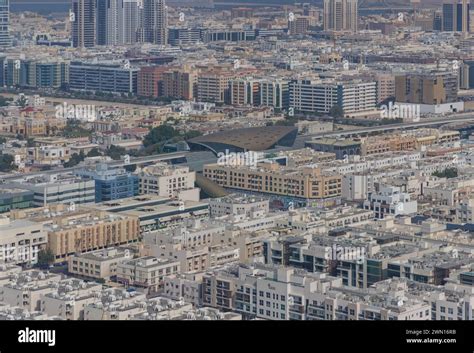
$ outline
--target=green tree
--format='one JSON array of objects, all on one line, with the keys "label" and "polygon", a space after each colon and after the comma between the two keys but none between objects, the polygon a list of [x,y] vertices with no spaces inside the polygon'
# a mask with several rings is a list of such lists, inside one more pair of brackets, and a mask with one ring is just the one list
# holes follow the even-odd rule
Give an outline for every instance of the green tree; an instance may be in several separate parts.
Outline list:
[{"label": "green tree", "polygon": [[106,155],[113,159],[114,160],[120,160],[122,156],[127,154],[127,150],[124,148],[119,146],[111,145],[106,151]]},{"label": "green tree", "polygon": [[67,168],[73,167],[77,165],[84,160],[85,156],[82,150],[79,154],[75,153],[73,154],[69,160],[65,164],[64,162],[64,167]]},{"label": "green tree", "polygon": [[23,95],[19,95],[21,96],[17,99],[16,104],[18,106],[22,108],[25,108],[27,106],[28,102],[28,99]]},{"label": "green tree", "polygon": [[11,98],[7,98],[3,96],[0,96],[0,107],[7,106],[8,106],[12,99]]},{"label": "green tree", "polygon": [[15,169],[16,167],[14,163],[14,157],[8,154],[0,154],[0,172],[9,172]]},{"label": "green tree", "polygon": [[79,121],[69,119],[67,122],[66,126],[63,131],[62,134],[63,137],[68,138],[89,137],[92,133],[91,131],[81,126]]},{"label": "green tree", "polygon": [[102,154],[98,148],[94,148],[92,149],[87,153],[87,157],[93,157],[102,156]]},{"label": "green tree", "polygon": [[46,268],[53,264],[54,262],[54,255],[52,251],[48,248],[47,249],[43,249],[38,252],[38,259],[37,266],[40,268]]},{"label": "green tree", "polygon": [[145,137],[143,143],[145,147],[157,144],[171,139],[175,137],[179,136],[179,132],[172,127],[167,125],[163,125],[153,128]]},{"label": "green tree", "polygon": [[279,120],[274,123],[275,126],[294,126],[298,121],[298,119],[293,117],[289,118],[285,118],[284,120]]},{"label": "green tree", "polygon": [[195,130],[192,130],[185,132],[184,137],[185,141],[186,140],[197,137],[202,135],[203,134],[199,131]]},{"label": "green tree", "polygon": [[329,113],[330,116],[334,118],[342,118],[344,115],[343,109],[339,106],[338,105],[334,105],[330,110]]},{"label": "green tree", "polygon": [[458,176],[458,170],[455,168],[447,168],[441,172],[439,171],[434,172],[432,175],[441,178],[454,178]]},{"label": "green tree", "polygon": [[383,105],[387,106],[391,103],[390,102],[394,103],[395,101],[395,97],[391,96],[386,98],[377,105],[379,106],[383,106]]}]

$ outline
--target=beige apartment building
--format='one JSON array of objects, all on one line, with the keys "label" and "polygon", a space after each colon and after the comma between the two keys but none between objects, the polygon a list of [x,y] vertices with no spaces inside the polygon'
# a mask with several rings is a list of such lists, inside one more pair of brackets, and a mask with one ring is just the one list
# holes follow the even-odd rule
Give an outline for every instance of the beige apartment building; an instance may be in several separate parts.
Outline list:
[{"label": "beige apartment building", "polygon": [[61,281],[61,275],[57,274],[47,273],[36,270],[29,270],[16,274],[11,280],[0,287],[0,302],[4,302],[13,307],[23,308],[31,312],[41,310],[41,301],[42,295],[55,291],[55,285]]},{"label": "beige apartment building", "polygon": [[177,193],[186,191],[194,195],[190,195],[192,200],[199,201],[199,189],[194,189],[195,177],[195,172],[189,170],[189,167],[172,166],[165,164],[157,164],[143,168],[138,174],[140,194],[154,194],[165,197],[173,197],[177,196]]},{"label": "beige apartment building", "polygon": [[0,217],[0,263],[8,263],[26,265],[32,265],[38,262],[38,252],[43,248],[45,248],[48,240],[47,233],[41,224],[24,219],[25,220],[13,220],[7,217]]},{"label": "beige apartment building", "polygon": [[131,215],[117,214],[99,210],[92,210],[77,208],[73,205],[68,207],[64,205],[60,204],[46,207],[22,210],[15,210],[12,214],[14,219],[23,219],[28,218],[35,222],[43,224],[48,234],[48,247],[54,254],[56,263],[68,261],[69,257],[78,253],[82,253],[102,249],[113,246],[117,246],[138,241],[139,233],[139,221],[138,217]]},{"label": "beige apartment building", "polygon": [[82,211],[75,217],[58,217],[48,233],[48,245],[55,255],[56,262],[63,262],[76,253],[81,253],[113,246],[121,245],[137,241],[139,234],[139,222],[137,217],[121,215],[98,211]]},{"label": "beige apartment building", "polygon": [[117,265],[122,262],[132,258],[133,254],[128,249],[120,248],[109,248],[82,254],[73,255],[69,258],[68,265],[68,272],[74,275],[90,278],[108,280],[112,277],[116,276],[117,270]]},{"label": "beige apartment building", "polygon": [[211,70],[202,72],[198,75],[197,86],[197,95],[198,101],[220,103],[224,102],[228,99],[229,91],[229,82],[243,75],[243,73],[239,73],[228,68],[216,68]]},{"label": "beige apartment building", "polygon": [[418,149],[422,146],[429,146],[436,145],[458,141],[460,138],[460,133],[457,131],[440,131],[436,129],[420,129],[412,132],[401,134],[392,134],[377,136],[373,136],[362,139],[361,144],[361,155],[365,156],[389,152],[395,152],[400,151],[404,152]]},{"label": "beige apartment building", "polygon": [[87,305],[97,302],[99,293],[101,293],[102,285],[95,282],[86,282],[76,279],[68,278],[59,282],[57,287],[52,292],[41,294],[41,311],[51,317],[57,317],[66,320],[84,320],[84,310]]},{"label": "beige apartment building", "polygon": [[361,146],[361,155],[365,156],[389,152],[402,151],[406,151],[415,150],[417,147],[417,139],[413,136],[406,136],[398,134],[394,135],[369,137],[363,140]]},{"label": "beige apartment building", "polygon": [[170,70],[162,74],[162,88],[163,90],[162,95],[166,97],[171,97],[176,99],[193,100],[196,94],[197,84],[197,76],[196,72],[191,71],[179,70]]},{"label": "beige apartment building", "polygon": [[435,129],[423,129],[419,130],[415,130],[414,134],[415,134],[418,147],[419,146],[429,146],[437,144],[449,143],[452,142],[459,141],[460,137],[459,131],[452,131],[448,130],[446,131],[442,131]]},{"label": "beige apartment building", "polygon": [[386,99],[395,95],[395,78],[392,74],[377,73],[374,77],[377,83],[377,91],[378,103],[382,102]]},{"label": "beige apartment building", "polygon": [[243,78],[241,79],[231,80],[229,83],[230,97],[230,101],[231,105],[236,106],[259,105],[260,95],[260,84],[259,80],[254,79],[250,78]]},{"label": "beige apartment building", "polygon": [[220,165],[216,164],[205,165],[203,171],[203,175],[211,180],[224,187],[255,192],[272,194],[303,199],[324,199],[337,197],[341,195],[341,175],[333,173],[322,172],[321,169],[308,166],[297,169],[286,168],[276,163],[259,163],[257,167]]},{"label": "beige apartment building", "polygon": [[142,288],[145,292],[150,293],[156,292],[163,287],[163,281],[165,276],[176,274],[180,272],[180,262],[176,260],[159,259],[155,257],[147,256],[120,263],[117,267],[117,282],[124,284],[126,286],[132,286]]}]

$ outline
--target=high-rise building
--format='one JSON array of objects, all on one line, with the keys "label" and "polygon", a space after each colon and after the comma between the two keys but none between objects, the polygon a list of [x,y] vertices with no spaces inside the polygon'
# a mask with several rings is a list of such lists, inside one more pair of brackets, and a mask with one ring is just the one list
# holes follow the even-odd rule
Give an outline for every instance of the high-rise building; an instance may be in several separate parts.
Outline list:
[{"label": "high-rise building", "polygon": [[141,9],[139,0],[97,0],[96,14],[96,40],[98,45],[110,45],[133,44],[140,40],[139,32],[141,15]]},{"label": "high-rise building", "polygon": [[72,23],[72,32],[73,46],[83,48],[92,47],[95,45],[96,29],[96,7],[95,0],[72,0],[72,13],[70,19]]},{"label": "high-rise building", "polygon": [[118,2],[121,0],[97,0],[96,7],[96,43],[99,45],[110,45],[117,44],[117,35],[119,30],[117,21],[118,19]]},{"label": "high-rise building", "polygon": [[165,0],[143,0],[143,21],[144,41],[146,42],[163,45],[167,45],[167,8]]},{"label": "high-rise building", "polygon": [[123,0],[123,19],[122,44],[132,44],[143,41],[143,37],[141,29],[142,26],[143,10],[142,2],[139,0]]},{"label": "high-rise building", "polygon": [[260,81],[260,104],[263,106],[271,106],[277,109],[284,109],[288,108],[289,104],[289,88],[288,81],[284,79],[268,78]]},{"label": "high-rise building", "polygon": [[470,20],[469,12],[470,10],[470,5],[469,0],[447,0],[443,3],[442,10],[442,31],[451,31],[467,33],[469,32]]},{"label": "high-rise building", "polygon": [[323,15],[324,30],[344,31],[348,31],[357,32],[358,22],[358,0],[324,0],[324,17]]},{"label": "high-rise building", "polygon": [[402,103],[409,103],[433,105],[456,102],[458,98],[457,92],[458,88],[458,75],[453,72],[442,72],[420,73],[409,73],[400,76],[396,76],[395,81],[395,93],[396,101]]},{"label": "high-rise building", "polygon": [[163,95],[166,97],[172,97],[176,99],[192,100],[195,96],[197,88],[197,74],[193,70],[181,69],[171,70],[163,73]]},{"label": "high-rise building", "polygon": [[240,78],[233,80],[229,81],[229,85],[230,103],[235,106],[254,105],[260,105],[260,83],[258,79],[250,78]]},{"label": "high-rise building", "polygon": [[437,31],[441,31],[442,29],[442,24],[443,22],[442,17],[442,13],[437,11],[433,13],[433,30]]},{"label": "high-rise building", "polygon": [[11,45],[11,39],[9,31],[9,0],[0,0],[0,47],[6,47]]},{"label": "high-rise building", "polygon": [[138,73],[137,86],[137,91],[139,96],[148,97],[159,97],[163,95],[162,76],[165,71],[170,68],[163,66],[146,66],[142,67]]},{"label": "high-rise building", "polygon": [[299,16],[289,21],[288,22],[288,34],[293,35],[306,34],[308,30],[311,23],[310,20],[311,20],[309,16]]},{"label": "high-rise building", "polygon": [[462,74],[461,87],[461,88],[466,89],[470,89],[474,88],[474,61],[465,61],[463,64],[461,74]]}]

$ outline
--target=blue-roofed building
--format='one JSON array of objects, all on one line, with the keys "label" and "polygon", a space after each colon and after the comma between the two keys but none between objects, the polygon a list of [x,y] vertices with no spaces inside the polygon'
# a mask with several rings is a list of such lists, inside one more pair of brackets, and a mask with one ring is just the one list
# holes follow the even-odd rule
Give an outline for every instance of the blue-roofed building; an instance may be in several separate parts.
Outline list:
[{"label": "blue-roofed building", "polygon": [[109,168],[107,164],[97,164],[95,169],[86,168],[78,171],[76,173],[81,176],[87,177],[95,181],[95,202],[100,202],[107,201],[135,196],[139,194],[139,177],[127,171],[123,168]]}]

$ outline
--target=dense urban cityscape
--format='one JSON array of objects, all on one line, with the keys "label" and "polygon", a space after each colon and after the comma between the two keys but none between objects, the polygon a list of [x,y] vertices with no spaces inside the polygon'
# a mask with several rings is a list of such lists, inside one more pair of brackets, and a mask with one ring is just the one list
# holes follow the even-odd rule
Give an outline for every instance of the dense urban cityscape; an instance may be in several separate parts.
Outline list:
[{"label": "dense urban cityscape", "polygon": [[[342,320],[441,321],[474,320],[474,11],[469,0],[317,0],[302,2],[279,0],[66,0],[48,1],[0,0],[0,321],[108,321],[119,320],[144,321],[235,321]],[[18,342],[43,342],[28,329],[19,334]],[[447,330],[443,339],[447,348],[456,341]]]}]

